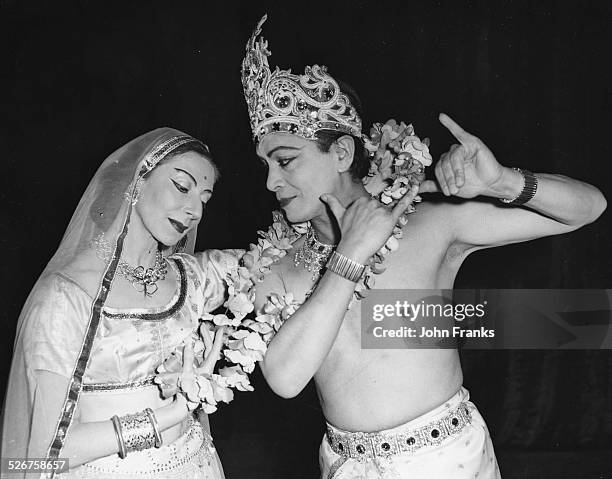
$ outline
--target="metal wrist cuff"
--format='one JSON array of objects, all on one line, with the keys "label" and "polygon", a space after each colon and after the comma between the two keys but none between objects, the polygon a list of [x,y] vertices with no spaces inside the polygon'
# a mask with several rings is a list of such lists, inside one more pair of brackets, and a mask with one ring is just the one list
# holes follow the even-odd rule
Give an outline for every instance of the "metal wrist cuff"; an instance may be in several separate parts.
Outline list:
[{"label": "metal wrist cuff", "polygon": [[141,451],[155,446],[156,442],[156,437],[154,427],[146,410],[133,414],[128,414],[118,418],[126,452]]},{"label": "metal wrist cuff", "polygon": [[326,268],[339,275],[353,282],[358,282],[362,276],[365,270],[365,265],[356,262],[336,251],[334,251],[331,255],[327,263]]},{"label": "metal wrist cuff", "polygon": [[523,170],[519,168],[513,168],[514,170],[519,172],[523,177],[523,187],[520,193],[515,197],[511,199],[507,199],[503,198],[500,199],[503,203],[516,206],[524,204],[531,200],[535,196],[537,189],[538,181],[536,176],[531,172],[527,170]]}]

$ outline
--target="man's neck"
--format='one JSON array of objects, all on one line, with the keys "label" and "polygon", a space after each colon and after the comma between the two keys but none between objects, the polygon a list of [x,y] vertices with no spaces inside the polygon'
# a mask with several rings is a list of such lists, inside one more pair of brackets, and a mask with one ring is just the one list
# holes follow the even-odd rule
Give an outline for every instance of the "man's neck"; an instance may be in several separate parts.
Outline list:
[{"label": "man's neck", "polygon": [[[337,222],[330,209],[326,208],[323,214],[311,220],[311,224],[319,241],[326,244],[337,244],[340,240],[340,231],[338,227]],[[351,180],[347,180],[346,184],[344,184],[340,191],[336,196],[344,208],[348,208],[354,201],[361,197],[368,197],[370,196],[361,182],[358,183]]]}]

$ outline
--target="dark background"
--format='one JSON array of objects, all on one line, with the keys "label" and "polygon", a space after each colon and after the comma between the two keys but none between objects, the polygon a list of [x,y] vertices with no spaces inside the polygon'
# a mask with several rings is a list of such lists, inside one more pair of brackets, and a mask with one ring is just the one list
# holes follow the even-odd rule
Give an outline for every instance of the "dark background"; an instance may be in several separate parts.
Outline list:
[{"label": "dark background", "polygon": [[[268,222],[276,201],[265,189],[265,172],[254,155],[239,74],[245,41],[262,13],[270,14],[263,31],[271,46],[271,64],[301,72],[306,64],[326,64],[334,76],[348,82],[358,91],[366,109],[364,126],[391,118],[414,123],[418,135],[430,137],[434,158],[444,152],[454,140],[437,121],[439,111],[447,112],[466,129],[484,139],[503,164],[576,177],[597,185],[610,199],[611,124],[609,120],[612,78],[610,47],[612,18],[607,2],[365,2],[145,2],[41,2],[0,0],[1,105],[0,128],[1,165],[2,347],[0,390],[4,389],[18,314],[27,294],[53,252],[86,185],[103,159],[119,146],[146,131],[162,126],[173,126],[208,142],[224,175],[199,230],[198,247],[245,247]],[[608,458],[612,436],[612,354],[608,351],[464,351],[465,383],[489,425],[505,478],[612,477],[612,466]],[[276,398],[256,372],[256,393],[243,393],[211,417],[213,432],[228,478],[317,477],[317,451],[323,424],[316,396],[311,387],[294,401]],[[595,223],[569,235],[477,253],[468,259],[455,283],[457,287],[518,288],[608,288],[611,282],[610,216],[607,212]]]}]

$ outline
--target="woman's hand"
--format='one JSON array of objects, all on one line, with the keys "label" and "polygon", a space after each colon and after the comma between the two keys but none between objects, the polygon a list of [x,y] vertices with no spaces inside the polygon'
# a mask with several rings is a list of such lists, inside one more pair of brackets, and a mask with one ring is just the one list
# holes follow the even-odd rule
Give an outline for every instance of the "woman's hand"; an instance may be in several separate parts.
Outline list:
[{"label": "woman's hand", "polygon": [[188,337],[183,347],[182,368],[179,372],[163,373],[157,375],[173,387],[167,387],[166,392],[168,396],[174,394],[174,401],[169,405],[161,409],[167,409],[167,413],[173,424],[179,423],[186,418],[188,414],[200,404],[201,400],[198,394],[199,388],[197,381],[198,376],[210,377],[221,355],[220,353],[226,329],[224,325],[213,332],[203,327],[199,330],[204,342],[204,360],[201,366],[196,367],[193,342]]},{"label": "woman's hand", "polygon": [[217,362],[221,356],[221,350],[226,329],[225,325],[216,328],[213,336],[213,331],[204,327],[200,327],[200,332],[204,342],[205,346],[204,360],[203,365],[196,369],[198,374],[212,374]]},{"label": "woman's hand", "polygon": [[329,206],[338,222],[341,233],[341,240],[337,248],[338,252],[357,262],[364,264],[384,245],[389,238],[399,218],[411,204],[418,192],[418,187],[414,186],[400,200],[393,208],[383,205],[379,201],[362,197],[354,201],[348,208],[344,208],[337,198],[330,194],[325,194],[321,198]]}]

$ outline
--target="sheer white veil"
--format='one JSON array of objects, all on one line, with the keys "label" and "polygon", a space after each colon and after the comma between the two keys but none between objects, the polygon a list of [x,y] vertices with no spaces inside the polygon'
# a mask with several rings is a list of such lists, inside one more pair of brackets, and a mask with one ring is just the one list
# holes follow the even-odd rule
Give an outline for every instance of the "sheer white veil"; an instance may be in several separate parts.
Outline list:
[{"label": "sheer white veil", "polygon": [[[208,153],[208,148],[197,139],[170,128],[161,128],[145,134],[131,141],[110,155],[102,164],[89,184],[75,211],[58,248],[29,295],[18,320],[12,365],[2,415],[2,458],[46,458],[51,460],[59,457],[71,424],[81,391],[83,379],[100,319],[100,314],[113,280],[128,228],[134,198],[139,181],[150,172],[166,157],[178,148],[198,144]],[[42,374],[31,365],[32,344],[31,335],[44,322],[49,310],[49,296],[53,281],[57,274],[64,274],[75,280],[79,286],[93,298],[88,317],[83,318],[84,334],[74,349],[78,353],[67,368],[73,370],[69,380],[53,381],[54,374]],[[111,255],[106,263],[92,255],[92,241],[102,232],[111,246]],[[179,244],[163,254],[169,255],[178,250],[193,252],[196,233],[195,228]]]}]

